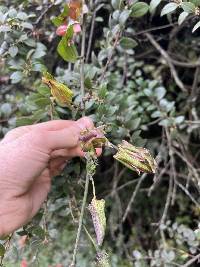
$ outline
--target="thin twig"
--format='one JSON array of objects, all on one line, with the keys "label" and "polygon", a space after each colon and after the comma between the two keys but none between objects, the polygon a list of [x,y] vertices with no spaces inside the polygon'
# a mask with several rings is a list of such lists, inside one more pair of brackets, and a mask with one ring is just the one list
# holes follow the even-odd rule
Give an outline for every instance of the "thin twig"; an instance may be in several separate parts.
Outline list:
[{"label": "thin twig", "polygon": [[178,76],[178,75],[174,66],[168,54],[167,53],[154,38],[151,34],[147,33],[145,35],[151,43],[159,52],[166,61],[170,69],[170,70],[175,82],[180,89],[184,92],[188,92],[187,91],[184,85]]},{"label": "thin twig", "polygon": [[172,195],[173,185],[173,179],[171,176],[169,180],[169,185],[168,190],[167,197],[164,209],[163,214],[160,221],[159,225],[160,225],[164,224],[166,219],[170,204]]},{"label": "thin twig", "polygon": [[147,174],[143,174],[139,180],[133,193],[126,209],[124,215],[122,219],[122,223],[123,222],[126,220],[127,216],[130,211],[132,205],[138,192],[141,185],[145,178],[146,178]]},{"label": "thin twig", "polygon": [[182,267],[186,267],[190,266],[195,262],[200,260],[200,254],[197,255],[191,259],[186,263],[183,265],[182,266]]},{"label": "thin twig", "polygon": [[75,266],[76,262],[76,256],[78,251],[78,247],[81,233],[83,222],[84,213],[86,205],[87,198],[89,185],[90,177],[90,175],[87,171],[86,177],[84,193],[82,205],[81,210],[79,221],[77,233],[76,240],[74,248],[73,256],[71,266]]},{"label": "thin twig", "polygon": [[171,58],[171,61],[174,65],[186,68],[193,68],[200,67],[200,63],[199,61],[193,62],[184,62],[176,60]]},{"label": "thin twig", "polygon": [[[199,65],[196,69],[194,76],[194,78],[192,86],[191,94],[189,100],[191,102],[193,102],[197,99],[198,93],[196,89],[198,88],[199,77],[200,73],[200,67]],[[200,57],[198,60],[198,63],[200,63]]]},{"label": "thin twig", "polygon": [[36,25],[40,23],[40,22],[49,10],[50,9],[55,5],[52,3],[50,5],[46,7],[46,8],[37,19],[33,24]]},{"label": "thin twig", "polygon": [[154,182],[149,189],[148,194],[149,198],[151,196],[152,192],[155,188],[160,182],[163,177],[163,176],[166,172],[167,171],[169,166],[169,161],[165,166],[160,172],[158,176],[155,175],[154,180]]},{"label": "thin twig", "polygon": [[81,89],[82,103],[81,107],[82,109],[82,113],[83,117],[85,115],[84,104],[83,97],[84,99],[85,92],[85,88],[84,81],[85,83],[84,70],[85,54],[85,49],[86,33],[86,14],[83,15],[82,32],[82,36],[81,51],[81,55],[80,72],[80,85]]},{"label": "thin twig", "polygon": [[136,36],[147,33],[159,30],[164,29],[175,26],[176,25],[178,24],[176,23],[171,23],[171,24],[155,27],[153,27],[149,29],[134,33],[133,36]]},{"label": "thin twig", "polygon": [[92,42],[94,30],[96,15],[97,11],[101,9],[104,5],[105,4],[102,4],[97,7],[95,9],[93,13],[92,18],[90,32],[88,44],[86,56],[86,62],[88,62],[90,54]]},{"label": "thin twig", "polygon": [[102,74],[99,79],[99,83],[100,82],[105,78],[105,76],[107,69],[111,62],[113,55],[115,49],[118,43],[121,33],[121,31],[118,31],[115,37],[115,42],[114,42],[112,50],[109,56],[105,66],[103,70]]},{"label": "thin twig", "polygon": [[199,203],[194,199],[190,193],[182,184],[177,181],[174,182],[182,189],[182,191],[186,192],[185,193],[190,199],[193,203],[199,207],[200,207],[200,203]]}]

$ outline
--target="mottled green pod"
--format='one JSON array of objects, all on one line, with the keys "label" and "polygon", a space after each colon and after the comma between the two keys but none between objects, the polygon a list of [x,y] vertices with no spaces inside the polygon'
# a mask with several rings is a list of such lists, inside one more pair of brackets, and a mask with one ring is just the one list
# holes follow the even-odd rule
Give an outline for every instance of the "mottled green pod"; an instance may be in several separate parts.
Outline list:
[{"label": "mottled green pod", "polygon": [[130,169],[137,172],[139,174],[141,173],[139,172],[150,173],[155,173],[157,165],[156,162],[147,149],[139,147],[136,147],[125,141],[123,139],[122,144],[118,145],[118,151],[114,156],[114,158]]},{"label": "mottled green pod", "polygon": [[106,226],[105,207],[105,201],[104,199],[98,200],[94,197],[91,202],[91,203],[88,208],[92,217],[92,219],[96,235],[97,241],[98,246],[102,245],[104,239]]},{"label": "mottled green pod", "polygon": [[48,86],[50,88],[52,96],[53,96],[58,103],[62,105],[66,105],[70,107],[71,107],[72,102],[73,94],[72,90],[70,89],[65,85],[61,83],[54,79],[54,78],[50,73],[46,72],[42,78],[42,82]]},{"label": "mottled green pod", "polygon": [[111,264],[110,266],[108,255],[104,252],[99,252],[97,255],[96,262],[96,266],[99,267],[111,267]]}]

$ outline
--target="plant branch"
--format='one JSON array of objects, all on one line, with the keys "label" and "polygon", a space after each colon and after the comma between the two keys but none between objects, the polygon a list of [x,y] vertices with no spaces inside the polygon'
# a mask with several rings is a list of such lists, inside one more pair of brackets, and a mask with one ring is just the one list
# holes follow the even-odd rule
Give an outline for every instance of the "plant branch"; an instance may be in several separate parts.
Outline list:
[{"label": "plant branch", "polygon": [[170,69],[170,70],[175,82],[180,89],[184,92],[188,92],[187,91],[184,85],[180,79],[172,62],[171,59],[168,54],[160,45],[154,38],[151,34],[147,33],[145,33],[145,35],[153,46],[158,50],[161,55],[166,61]]},{"label": "plant branch", "polygon": [[78,250],[78,246],[80,238],[83,222],[84,213],[86,205],[87,198],[88,194],[89,183],[90,179],[90,172],[89,174],[87,170],[85,185],[83,200],[81,210],[80,216],[79,220],[77,233],[76,240],[74,248],[73,256],[72,260],[71,267],[75,266],[76,262],[76,257]]},{"label": "plant branch", "polygon": [[47,6],[41,14],[33,24],[36,25],[40,23],[40,22],[49,10],[50,9],[55,5],[52,3],[48,6]]},{"label": "plant branch", "polygon": [[97,7],[95,9],[92,16],[91,26],[89,38],[87,50],[86,57],[86,62],[88,62],[91,50],[92,41],[93,37],[95,23],[96,15],[97,11],[101,9],[104,5],[105,4],[102,4]]},{"label": "plant branch", "polygon": [[132,205],[138,192],[141,185],[145,178],[146,178],[147,174],[143,174],[139,180],[133,193],[127,207],[123,216],[122,221],[123,222],[126,220],[127,216],[130,211]]},{"label": "plant branch", "polygon": [[105,76],[107,69],[111,62],[113,55],[115,49],[118,43],[121,33],[121,31],[118,31],[115,38],[114,45],[113,43],[113,48],[109,56],[105,66],[103,70],[102,74],[99,79],[99,83],[100,82],[105,78]]},{"label": "plant branch", "polygon": [[182,267],[186,267],[190,266],[195,262],[200,260],[200,254],[197,255],[191,259],[186,263],[183,265],[182,266]]},{"label": "plant branch", "polygon": [[82,103],[81,107],[82,109],[82,113],[83,117],[85,115],[84,104],[83,98],[84,98],[85,93],[85,89],[84,80],[85,82],[84,71],[85,55],[85,49],[86,33],[86,14],[83,14],[82,32],[82,37],[81,50],[81,54],[80,71],[80,85],[81,89]]}]

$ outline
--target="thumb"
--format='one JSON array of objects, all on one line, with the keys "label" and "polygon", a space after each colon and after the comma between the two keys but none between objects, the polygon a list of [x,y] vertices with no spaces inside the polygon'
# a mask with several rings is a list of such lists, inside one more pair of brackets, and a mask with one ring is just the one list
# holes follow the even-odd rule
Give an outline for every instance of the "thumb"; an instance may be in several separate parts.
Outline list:
[{"label": "thumb", "polygon": [[44,152],[48,153],[52,151],[53,150],[64,149],[68,149],[76,147],[78,145],[79,141],[80,132],[88,128],[92,128],[93,127],[93,123],[91,119],[87,117],[84,117],[79,120],[65,128],[57,129],[52,130],[44,128],[39,128],[37,127],[22,137],[24,146],[25,145],[30,143],[32,147],[35,146],[37,147]]},{"label": "thumb", "polygon": [[27,137],[30,141],[32,145],[35,145],[41,149],[45,152],[49,152],[53,150],[60,149],[72,148],[78,145],[80,132],[83,130],[77,125],[74,125],[60,130],[49,131],[47,130],[36,130],[30,131],[32,132],[27,135]]},{"label": "thumb", "polygon": [[80,132],[86,129],[94,127],[94,125],[92,121],[89,117],[84,117],[78,120],[78,121],[69,127],[60,130],[54,131],[49,131],[48,134],[47,142],[51,150],[62,149],[68,148],[69,149],[77,146],[79,142]]}]

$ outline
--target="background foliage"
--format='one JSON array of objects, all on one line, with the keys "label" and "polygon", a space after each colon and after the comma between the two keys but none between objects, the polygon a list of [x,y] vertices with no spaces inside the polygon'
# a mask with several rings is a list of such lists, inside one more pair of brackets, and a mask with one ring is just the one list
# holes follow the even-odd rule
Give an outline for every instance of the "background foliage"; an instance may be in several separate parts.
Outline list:
[{"label": "background foliage", "polygon": [[[199,213],[200,171],[199,91],[200,57],[199,51],[200,0],[183,1],[179,0],[169,1],[154,0],[148,1],[92,0],[87,2],[89,11],[85,25],[86,29],[86,42],[84,72],[84,81],[85,95],[83,100],[85,114],[92,117],[98,126],[104,124],[108,125],[108,137],[115,145],[125,139],[138,146],[146,146],[157,157],[158,169],[156,175],[144,175],[140,177],[113,161],[110,152],[105,151],[99,161],[98,169],[95,179],[97,196],[106,200],[107,229],[104,247],[109,253],[111,265],[121,267],[135,266],[139,267],[152,266],[198,266],[200,235]],[[82,93],[80,89],[80,71],[81,59],[74,64],[63,61],[56,51],[59,40],[55,33],[56,28],[50,20],[63,10],[64,1],[31,0],[3,1],[0,7],[0,88],[1,92],[0,121],[0,132],[1,138],[10,129],[14,127],[49,120],[51,116],[50,108],[49,89],[41,83],[41,73],[47,69],[60,81],[66,83],[75,93],[74,101],[80,110],[72,115],[76,120],[82,115]],[[66,168],[62,175],[53,179],[51,192],[46,205],[30,224],[21,229],[15,234],[6,258],[5,266],[20,266],[21,259],[26,259],[30,266],[55,266],[59,263],[66,267],[70,264],[84,186],[85,162],[75,158]],[[94,266],[94,249],[83,231],[78,258],[78,267]],[[54,118],[71,119],[71,112],[66,108],[55,106]],[[86,211],[85,223],[92,234],[94,233],[89,212]],[[80,56],[81,46],[81,34],[76,36],[75,44]]]}]

